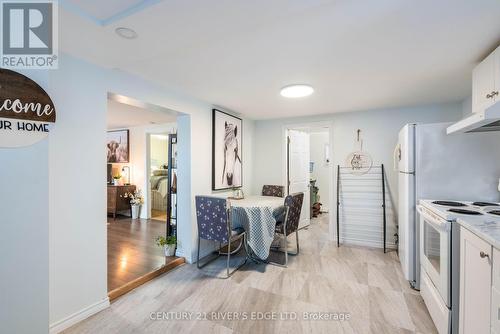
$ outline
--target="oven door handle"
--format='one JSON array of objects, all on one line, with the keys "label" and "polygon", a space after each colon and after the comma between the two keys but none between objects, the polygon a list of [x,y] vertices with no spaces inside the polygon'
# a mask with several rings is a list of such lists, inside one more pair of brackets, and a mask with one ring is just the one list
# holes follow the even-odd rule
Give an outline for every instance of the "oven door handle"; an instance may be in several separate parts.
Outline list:
[{"label": "oven door handle", "polygon": [[447,232],[451,231],[451,223],[448,221],[442,218],[435,215],[429,213],[419,205],[417,207],[417,211],[425,220],[428,223],[432,226],[438,231]]}]

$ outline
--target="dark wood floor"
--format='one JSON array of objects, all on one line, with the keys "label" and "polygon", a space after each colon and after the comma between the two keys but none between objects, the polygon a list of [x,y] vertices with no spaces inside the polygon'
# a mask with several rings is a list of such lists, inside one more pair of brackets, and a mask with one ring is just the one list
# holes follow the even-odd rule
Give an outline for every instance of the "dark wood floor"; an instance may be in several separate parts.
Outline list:
[{"label": "dark wood floor", "polygon": [[120,287],[129,282],[163,266],[177,258],[175,257],[165,257],[162,249],[156,246],[154,239],[160,235],[165,235],[166,223],[154,220],[133,220],[127,217],[122,217],[118,216],[116,220],[109,218],[107,227],[108,233],[108,292]]}]

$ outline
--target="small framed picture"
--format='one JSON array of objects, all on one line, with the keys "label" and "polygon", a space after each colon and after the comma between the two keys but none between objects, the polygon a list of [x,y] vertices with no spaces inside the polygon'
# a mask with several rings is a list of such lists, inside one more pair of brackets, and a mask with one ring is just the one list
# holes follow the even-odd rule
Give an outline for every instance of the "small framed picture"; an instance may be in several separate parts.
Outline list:
[{"label": "small framed picture", "polygon": [[106,144],[107,154],[107,163],[129,163],[129,129],[125,130],[115,130],[107,132],[107,140]]},{"label": "small framed picture", "polygon": [[212,153],[212,190],[219,190],[237,188],[242,186],[242,119],[213,108]]}]

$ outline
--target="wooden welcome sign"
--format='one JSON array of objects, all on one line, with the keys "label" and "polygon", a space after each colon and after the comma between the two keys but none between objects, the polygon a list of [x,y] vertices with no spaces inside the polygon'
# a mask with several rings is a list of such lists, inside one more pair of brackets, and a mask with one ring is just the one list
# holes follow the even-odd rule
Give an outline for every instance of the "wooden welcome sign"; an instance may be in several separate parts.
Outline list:
[{"label": "wooden welcome sign", "polygon": [[53,102],[46,92],[35,82],[22,74],[6,69],[0,69],[0,147],[17,147],[31,145],[46,137],[49,133],[52,125],[56,120],[56,111]]}]

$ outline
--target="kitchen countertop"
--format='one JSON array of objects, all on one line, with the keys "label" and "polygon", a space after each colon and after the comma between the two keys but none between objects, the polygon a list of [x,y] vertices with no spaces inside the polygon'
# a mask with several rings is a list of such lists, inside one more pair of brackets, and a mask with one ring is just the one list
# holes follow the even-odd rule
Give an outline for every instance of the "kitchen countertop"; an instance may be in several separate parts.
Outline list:
[{"label": "kitchen countertop", "polygon": [[459,224],[487,242],[491,244],[494,248],[500,249],[500,222],[498,219],[481,217],[468,217],[466,218],[458,218],[457,221]]}]

